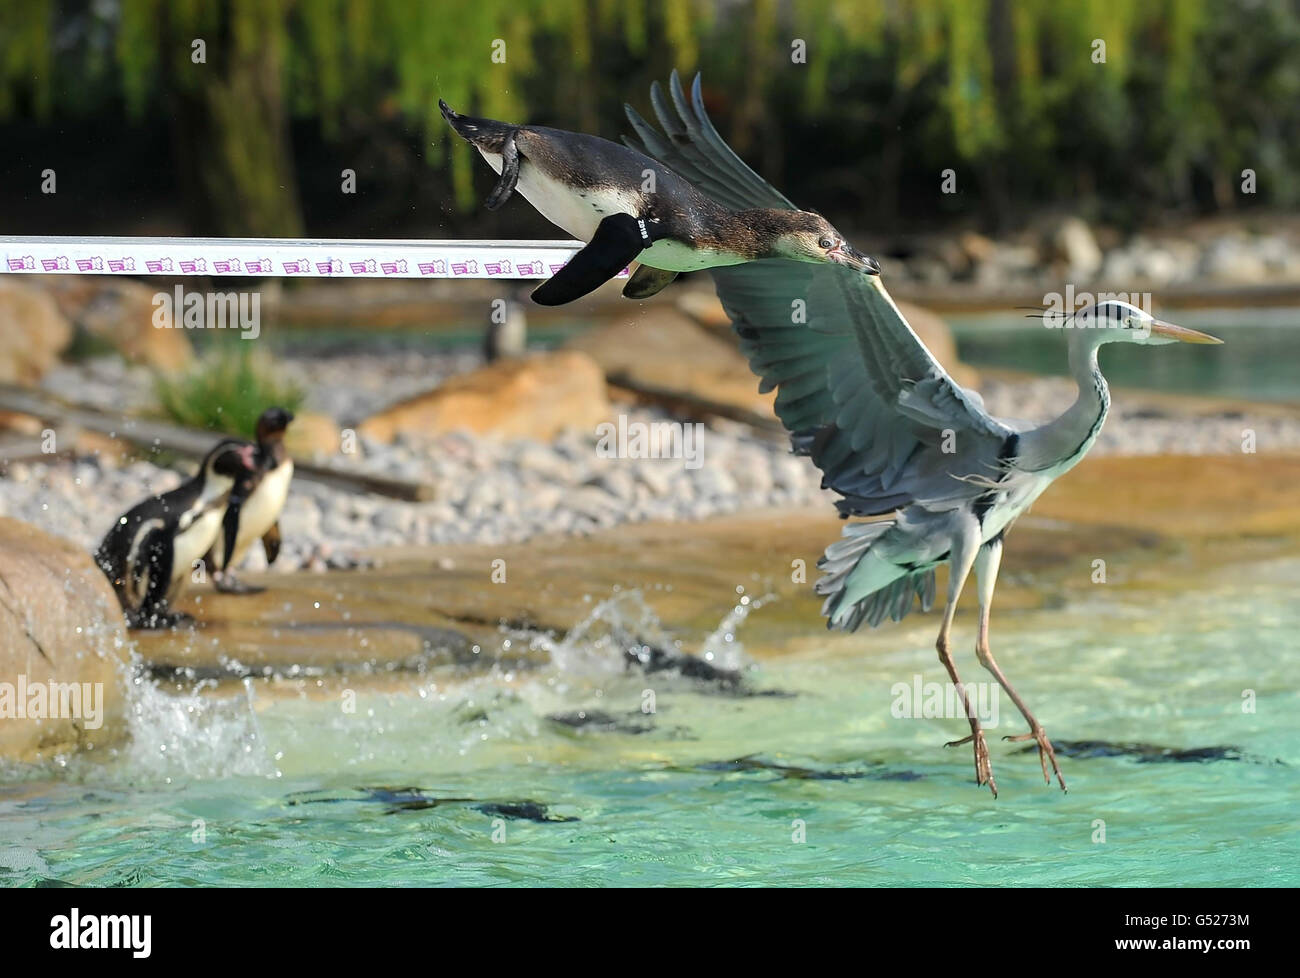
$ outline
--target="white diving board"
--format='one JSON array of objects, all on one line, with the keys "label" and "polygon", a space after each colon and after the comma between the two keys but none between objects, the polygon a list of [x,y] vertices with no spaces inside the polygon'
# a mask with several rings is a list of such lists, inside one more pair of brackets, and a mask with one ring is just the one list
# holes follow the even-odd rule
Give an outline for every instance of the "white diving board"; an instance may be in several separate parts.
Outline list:
[{"label": "white diving board", "polygon": [[49,236],[0,236],[0,274],[77,274],[301,278],[510,279],[548,279],[585,245],[575,240],[411,240]]}]

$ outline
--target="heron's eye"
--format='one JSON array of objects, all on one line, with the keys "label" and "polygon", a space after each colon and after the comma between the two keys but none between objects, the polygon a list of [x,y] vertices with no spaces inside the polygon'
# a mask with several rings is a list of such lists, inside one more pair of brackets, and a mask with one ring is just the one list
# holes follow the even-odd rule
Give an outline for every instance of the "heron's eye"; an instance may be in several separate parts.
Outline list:
[{"label": "heron's eye", "polygon": [[828,249],[834,245],[834,239],[829,236],[822,236],[818,243],[821,248]]}]

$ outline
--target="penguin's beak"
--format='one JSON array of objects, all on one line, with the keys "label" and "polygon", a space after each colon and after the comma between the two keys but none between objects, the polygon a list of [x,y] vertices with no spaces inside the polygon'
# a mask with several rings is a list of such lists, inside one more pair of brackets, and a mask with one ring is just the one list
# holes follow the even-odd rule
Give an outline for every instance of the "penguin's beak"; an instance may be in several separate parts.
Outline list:
[{"label": "penguin's beak", "polygon": [[827,252],[828,257],[837,262],[872,275],[880,275],[880,266],[875,259],[862,253],[846,242],[842,241]]}]

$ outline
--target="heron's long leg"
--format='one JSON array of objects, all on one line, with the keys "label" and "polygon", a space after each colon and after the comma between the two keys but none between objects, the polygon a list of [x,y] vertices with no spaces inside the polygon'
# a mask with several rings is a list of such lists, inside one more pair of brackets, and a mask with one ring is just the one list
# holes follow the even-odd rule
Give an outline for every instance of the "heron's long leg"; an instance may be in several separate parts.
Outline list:
[{"label": "heron's long leg", "polygon": [[993,674],[999,684],[1008,694],[1031,728],[1028,734],[1004,737],[1007,741],[1017,741],[1033,739],[1037,742],[1044,779],[1050,785],[1051,777],[1047,770],[1049,761],[1063,791],[1066,786],[1050,742],[1043,728],[1026,706],[1000,669],[991,652],[989,641],[989,627],[991,606],[1002,553],[1002,542],[998,538],[982,548],[975,562],[979,600],[979,624],[976,651],[981,664]]},{"label": "heron's long leg", "polygon": [[951,654],[950,631],[962,589],[973,565],[978,545],[977,539],[972,546],[954,546],[950,558],[950,572],[947,600],[936,645],[940,660],[961,697],[972,733],[967,737],[957,741],[950,742],[945,746],[957,746],[973,741],[977,785],[988,784],[995,798],[997,794],[996,782],[993,777],[986,740],[982,728],[959,676]]}]

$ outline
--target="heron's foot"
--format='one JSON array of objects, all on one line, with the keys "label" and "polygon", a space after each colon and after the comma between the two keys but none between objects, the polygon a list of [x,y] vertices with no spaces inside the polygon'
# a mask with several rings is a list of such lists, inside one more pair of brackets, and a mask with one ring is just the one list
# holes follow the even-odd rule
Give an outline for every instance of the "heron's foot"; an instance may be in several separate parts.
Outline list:
[{"label": "heron's foot", "polygon": [[1031,731],[1022,735],[1005,736],[1004,740],[1015,742],[1035,740],[1038,747],[1040,761],[1045,782],[1050,785],[1052,779],[1048,769],[1049,761],[1062,790],[1067,791],[1067,787],[1060,770],[1053,747],[1044,730],[1041,726],[1035,725]]},{"label": "heron's foot", "polygon": [[976,729],[972,734],[962,739],[946,743],[945,747],[960,746],[974,741],[974,759],[977,785],[988,785],[995,799],[998,793],[991,767],[991,762],[985,737],[982,729]]}]

